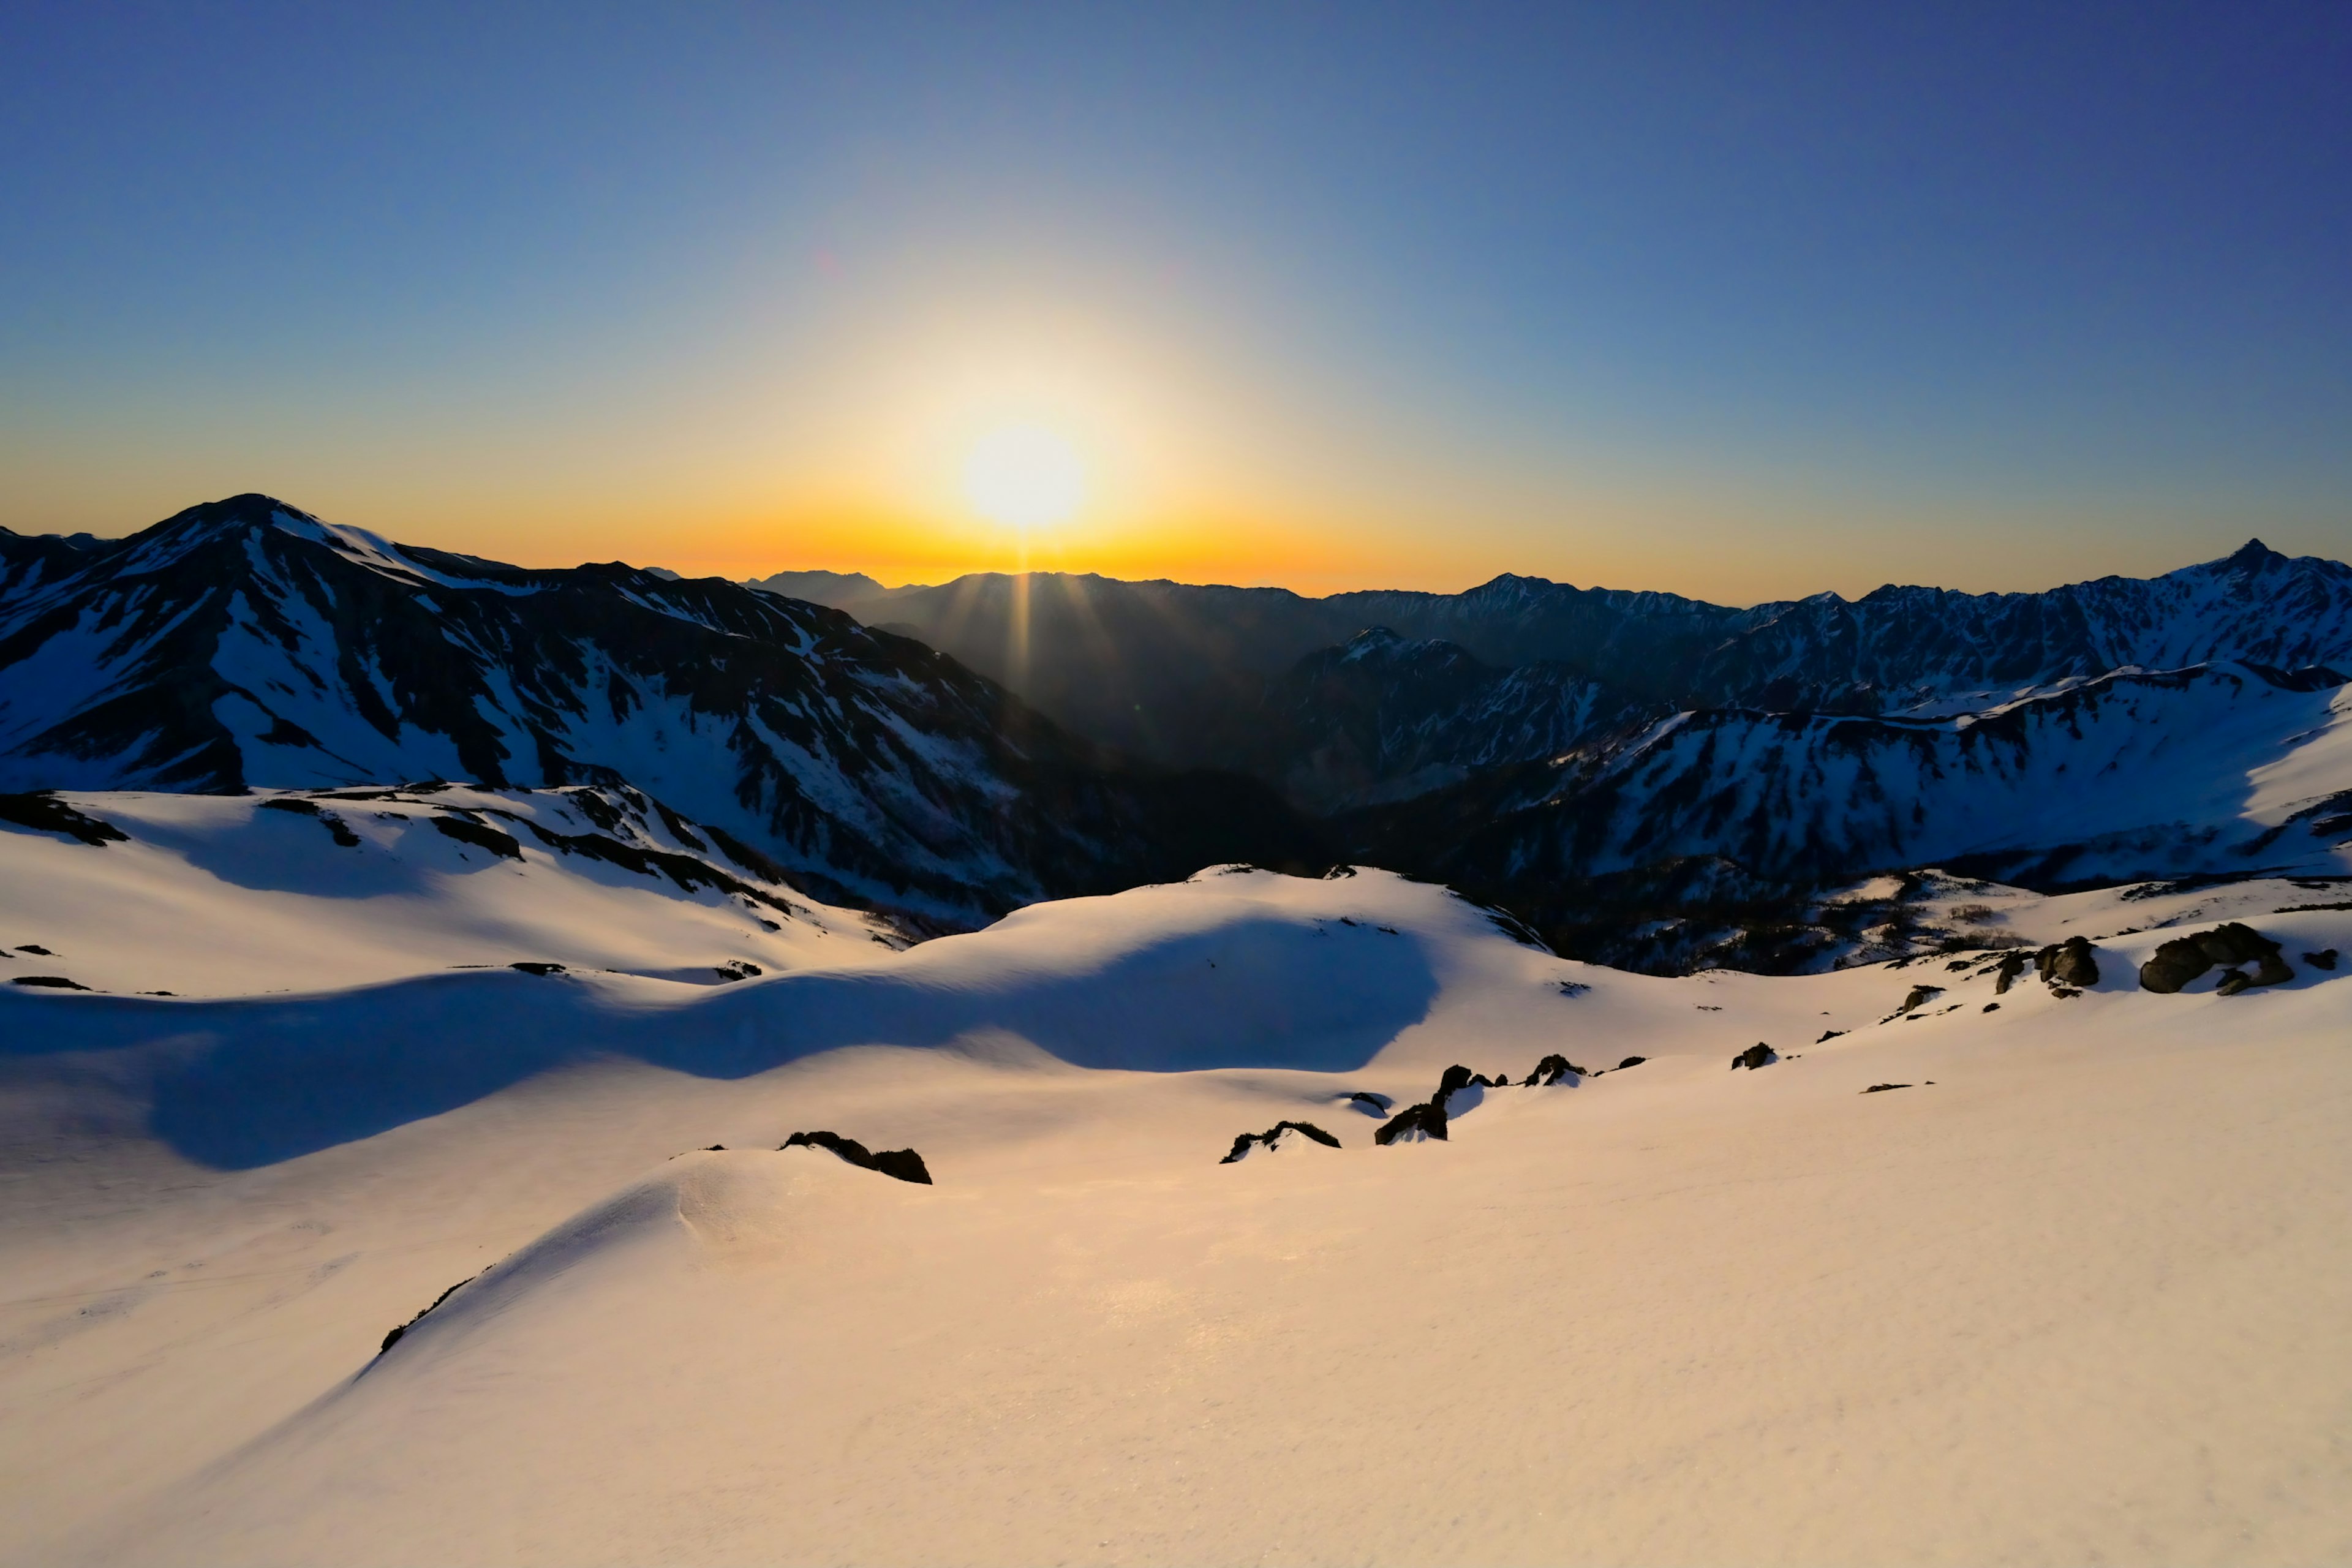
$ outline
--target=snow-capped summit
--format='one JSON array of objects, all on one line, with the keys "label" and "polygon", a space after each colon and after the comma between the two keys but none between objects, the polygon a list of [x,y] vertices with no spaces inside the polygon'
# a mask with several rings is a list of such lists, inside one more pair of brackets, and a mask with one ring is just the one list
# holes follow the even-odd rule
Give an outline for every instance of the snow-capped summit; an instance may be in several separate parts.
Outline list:
[{"label": "snow-capped summit", "polygon": [[9,588],[0,604],[0,789],[173,789],[236,793],[252,786],[310,788],[438,777],[493,786],[629,783],[771,853],[821,897],[880,904],[960,924],[1036,898],[1187,873],[1204,859],[1288,859],[1311,851],[1302,832],[1265,792],[1241,780],[1181,785],[1123,769],[994,686],[920,645],[860,626],[843,614],[711,579],[684,581],[618,563],[534,571],[389,541],[256,493],[197,506],[128,538],[63,556],[63,543],[8,536]]}]

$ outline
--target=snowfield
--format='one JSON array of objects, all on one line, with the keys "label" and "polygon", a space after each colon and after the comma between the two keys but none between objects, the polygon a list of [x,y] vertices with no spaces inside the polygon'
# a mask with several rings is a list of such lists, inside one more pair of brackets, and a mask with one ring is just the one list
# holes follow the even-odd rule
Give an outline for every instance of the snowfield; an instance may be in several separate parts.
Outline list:
[{"label": "snowfield", "polygon": [[[860,916],[798,900],[795,919],[554,852],[402,862],[426,805],[330,802],[364,845],[254,801],[73,795],[129,836],[100,846],[0,830],[7,919],[95,994],[0,985],[0,1558],[14,1563],[2332,1563],[2352,1555],[2352,894],[2319,880],[1985,897],[1990,920],[2035,942],[2087,938],[2096,982],[2057,985],[1988,950],[1790,978],[1632,975],[1550,957],[1444,889],[1369,869],[1317,880],[1220,867],[1184,882],[1028,907],[982,931],[894,952]],[[2136,970],[2165,940],[2237,920],[2280,943],[2293,979],[2233,995],[2140,991]],[[1454,1064],[1512,1082],[1452,1097],[1445,1139],[1379,1146],[1358,1090],[1415,1105]],[[931,1184],[898,1180],[784,1139],[813,1129],[922,1155]],[[1224,1164],[1235,1139],[1287,1120],[1326,1130],[1339,1149],[1294,1133]],[[664,976],[732,958],[763,973],[724,985]],[[1521,1081],[1555,1052],[1580,1069],[1542,1089]],[[467,795],[465,809],[575,809]],[[561,961],[562,973],[452,967]]]}]

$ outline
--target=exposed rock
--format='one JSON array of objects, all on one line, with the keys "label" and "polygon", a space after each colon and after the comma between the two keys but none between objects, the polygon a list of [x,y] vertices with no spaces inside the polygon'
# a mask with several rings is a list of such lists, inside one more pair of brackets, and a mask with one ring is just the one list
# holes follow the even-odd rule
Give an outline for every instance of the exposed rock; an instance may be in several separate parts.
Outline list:
[{"label": "exposed rock", "polygon": [[2037,973],[2051,985],[2092,986],[2098,982],[2098,971],[2092,948],[2085,938],[2075,934],[2061,943],[2043,947],[2035,956]]},{"label": "exposed rock", "polygon": [[2252,961],[2255,972],[2227,994],[2253,986],[2279,984],[2293,978],[2293,973],[2281,956],[2279,944],[2240,922],[2227,922],[2212,930],[2165,942],[2139,970],[2141,988],[2160,994],[2175,994],[2216,965],[2233,967]]},{"label": "exposed rock", "polygon": [[20,944],[15,951],[42,956],[58,956],[53,951],[36,943]]},{"label": "exposed rock", "polygon": [[722,982],[733,982],[759,976],[764,973],[761,967],[747,961],[737,960],[715,967],[714,972]]},{"label": "exposed rock", "polygon": [[1908,1014],[1942,994],[1945,988],[1934,985],[1922,984],[1912,987],[1896,1011],[1897,1015]]},{"label": "exposed rock", "polygon": [[1545,1056],[1525,1080],[1527,1086],[1547,1087],[1558,1084],[1565,1079],[1589,1077],[1584,1069],[1570,1062],[1564,1056],[1556,1053]]},{"label": "exposed rock", "polygon": [[2224,996],[2233,995],[2250,987],[2253,983],[2253,977],[2243,971],[2231,968],[2219,976],[2215,994]]},{"label": "exposed rock", "polygon": [[543,976],[566,973],[565,966],[559,963],[538,961],[517,961],[509,965],[510,969],[531,974]]},{"label": "exposed rock", "polygon": [[1912,1085],[1906,1083],[1890,1083],[1875,1084],[1860,1092],[1869,1094],[1912,1087]]},{"label": "exposed rock", "polygon": [[1619,1062],[1617,1070],[1621,1070],[1643,1064],[1647,1058],[1641,1056],[1629,1056]]},{"label": "exposed rock", "polygon": [[1737,1070],[1744,1068],[1752,1070],[1779,1062],[1781,1058],[1767,1044],[1759,1043],[1736,1055],[1731,1063],[1732,1069]]},{"label": "exposed rock", "polygon": [[2001,1005],[1997,1002],[1984,1004],[1981,1011],[1987,1013],[1999,1010]]},{"label": "exposed rock", "polygon": [[2332,972],[2337,967],[2338,951],[2331,948],[2315,952],[2305,952],[2304,961],[2313,968]]},{"label": "exposed rock", "polygon": [[1385,1146],[1400,1142],[1418,1142],[1432,1139],[1444,1142],[1448,1137],[1446,1114],[1438,1103],[1423,1102],[1409,1106],[1390,1120],[1375,1132],[1375,1144]]},{"label": "exposed rock", "polygon": [[91,988],[66,977],[47,975],[25,975],[13,977],[10,984],[21,986],[49,988],[89,992]]},{"label": "exposed rock", "polygon": [[1269,1152],[1277,1151],[1284,1134],[1294,1131],[1317,1143],[1335,1149],[1341,1147],[1339,1139],[1313,1123],[1285,1120],[1262,1133],[1244,1133],[1236,1136],[1230,1152],[1220,1163],[1238,1163],[1248,1155],[1254,1145],[1261,1145]]},{"label": "exposed rock", "polygon": [[425,1317],[448,1300],[456,1291],[480,1276],[471,1276],[449,1287],[405,1323],[396,1326],[388,1332],[380,1345],[379,1355],[388,1351]]},{"label": "exposed rock", "polygon": [[129,842],[129,836],[110,824],[79,812],[47,791],[26,794],[0,794],[0,821],[40,831],[62,834],[88,846],[100,847],[109,842]]},{"label": "exposed rock", "polygon": [[436,813],[428,819],[436,829],[447,837],[457,842],[488,850],[495,856],[520,861],[522,858],[519,841],[509,835],[481,824],[462,818]]},{"label": "exposed rock", "polygon": [[1999,962],[1994,990],[1996,995],[2003,994],[2022,973],[2026,961],[2025,953],[2020,950],[2012,950],[2003,953]]},{"label": "exposed rock", "polygon": [[1386,1118],[1394,1104],[1391,1097],[1370,1091],[1355,1091],[1347,1096],[1347,1102],[1351,1108],[1368,1115]]},{"label": "exposed rock", "polygon": [[1843,1036],[1847,1031],[1836,1030],[1827,1030],[1815,1040],[1817,1045]]},{"label": "exposed rock", "polygon": [[849,1163],[912,1184],[934,1184],[921,1156],[911,1149],[873,1152],[856,1140],[844,1138],[829,1131],[795,1131],[779,1147],[780,1151],[800,1146],[817,1147],[830,1151]]}]

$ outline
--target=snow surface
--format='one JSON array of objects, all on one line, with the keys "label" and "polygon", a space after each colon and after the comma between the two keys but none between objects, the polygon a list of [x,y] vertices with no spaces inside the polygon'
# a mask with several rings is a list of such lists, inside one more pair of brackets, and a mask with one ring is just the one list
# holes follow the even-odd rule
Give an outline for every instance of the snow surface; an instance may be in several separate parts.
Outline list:
[{"label": "snow surface", "polygon": [[[127,834],[130,841],[90,847],[57,835],[0,828],[0,947],[43,946],[49,956],[10,951],[0,958],[0,984],[24,973],[58,975],[101,993],[169,992],[183,997],[339,990],[450,970],[544,962],[699,984],[719,984],[719,966],[747,962],[767,972],[817,963],[852,965],[901,940],[866,914],[821,905],[706,853],[698,857],[789,904],[789,910],[710,888],[696,889],[544,847],[520,822],[573,837],[596,831],[565,793],[449,788],[390,799],[276,791],[241,797],[126,792],[67,794],[66,802]],[[445,837],[431,822],[457,811],[511,834],[519,859]],[[319,817],[269,807],[268,803],[312,799],[360,843],[338,847]],[[627,830],[646,848],[689,852],[656,820]]]},{"label": "snow surface", "polygon": [[[2008,920],[2095,934],[2099,984],[2063,997],[2029,974],[1998,999],[1990,952],[1791,978],[1624,975],[1532,951],[1444,889],[1369,870],[1318,881],[1219,868],[1184,883],[1024,909],[984,931],[823,963],[716,988],[613,973],[425,973],[326,994],[164,1000],[0,990],[0,1559],[23,1563],[1642,1563],[2335,1562],[2352,1552],[2352,1236],[2341,1217],[2352,1131],[2352,987],[2301,955],[2352,944],[2352,910],[2245,914],[2287,951],[2294,982],[2234,996],[2138,992],[2132,969],[2204,900],[2341,901],[2292,887],[2007,898]],[[1459,1100],[1447,1141],[1381,1148],[1341,1102],[1355,1089],[1420,1101],[1450,1063],[1520,1077],[1555,1050],[1595,1076]],[[194,862],[243,827],[110,805],[136,844],[57,847],[197,900]],[[937,1184],[913,1186],[781,1142],[809,1128],[922,1152]],[[1234,1133],[1312,1120],[1345,1146],[1220,1165]],[[223,921],[325,907],[320,889],[222,883]],[[195,925],[124,927],[118,963],[160,973]],[[459,920],[480,869],[436,885]],[[1762,1040],[1785,1059],[1734,1073],[1729,1058]],[[64,863],[17,859],[10,896]],[[464,1283],[379,1357],[382,1338]]]}]

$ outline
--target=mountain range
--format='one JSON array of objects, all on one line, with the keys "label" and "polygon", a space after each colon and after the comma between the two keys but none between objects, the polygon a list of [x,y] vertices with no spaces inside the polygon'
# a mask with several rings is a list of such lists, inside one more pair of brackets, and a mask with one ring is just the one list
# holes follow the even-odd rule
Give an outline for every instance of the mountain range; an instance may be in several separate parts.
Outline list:
[{"label": "mountain range", "polygon": [[814,897],[890,914],[910,933],[971,927],[1035,900],[1171,879],[1229,860],[1309,869],[1349,860],[1447,882],[1517,916],[1560,950],[1660,969],[1732,951],[1765,965],[1815,963],[1852,943],[1811,924],[1843,882],[1925,868],[2051,890],[2145,879],[2268,874],[2337,878],[2352,864],[2352,568],[2262,546],[2148,580],[2110,577],[2040,593],[1978,595],[1908,586],[1743,607],[1507,575],[1462,595],[1387,592],[1331,595],[1040,574],[891,590],[858,574],[801,572],[741,584],[614,563],[533,571],[385,540],[254,494],[196,507],[124,540],[0,535],[0,790],[302,790],[456,779],[488,789],[625,785],[764,858]]},{"label": "mountain range", "polygon": [[[1454,667],[1465,657],[1499,671],[1558,665],[1560,676],[1530,683],[1518,700],[1531,714],[1557,709],[1556,679],[1577,677],[1606,689],[1578,739],[1612,729],[1626,716],[1722,708],[1921,717],[1960,713],[2132,667],[2157,669],[2239,660],[2287,669],[2316,665],[2352,668],[2352,566],[2313,557],[2289,558],[2253,540],[2228,557],[2145,580],[2112,576],[2042,592],[1976,595],[1893,584],[1850,602],[1832,593],[1736,609],[1662,593],[1583,588],[1507,574],[1464,593],[1360,592],[1310,599],[1283,589],[1201,586],[1059,574],[970,575],[940,586],[884,589],[867,578],[825,573],[785,574],[754,584],[842,607],[864,621],[914,636],[1007,686],[1078,731],[1161,762],[1264,768],[1264,727],[1301,660],[1375,627],[1430,647],[1423,658]],[[1412,743],[1396,745],[1377,786],[1384,791],[1438,759]],[[1515,761],[1559,754],[1556,726],[1535,719]],[[1466,768],[1494,763],[1492,727],[1465,735],[1456,762]],[[1394,722],[1411,730],[1424,717],[1406,709]]]},{"label": "mountain range", "polygon": [[915,642],[863,626],[843,613],[710,579],[687,581],[616,563],[539,572],[387,542],[258,494],[197,506],[121,541],[82,543],[0,532],[0,789],[155,789],[231,793],[449,778],[496,787],[626,784],[770,855],[816,896],[897,911],[922,927],[969,925],[1034,900],[1180,877],[1217,859],[1292,862],[1320,853],[1319,839],[1261,784],[1129,765],[1042,717],[1000,686]]}]

